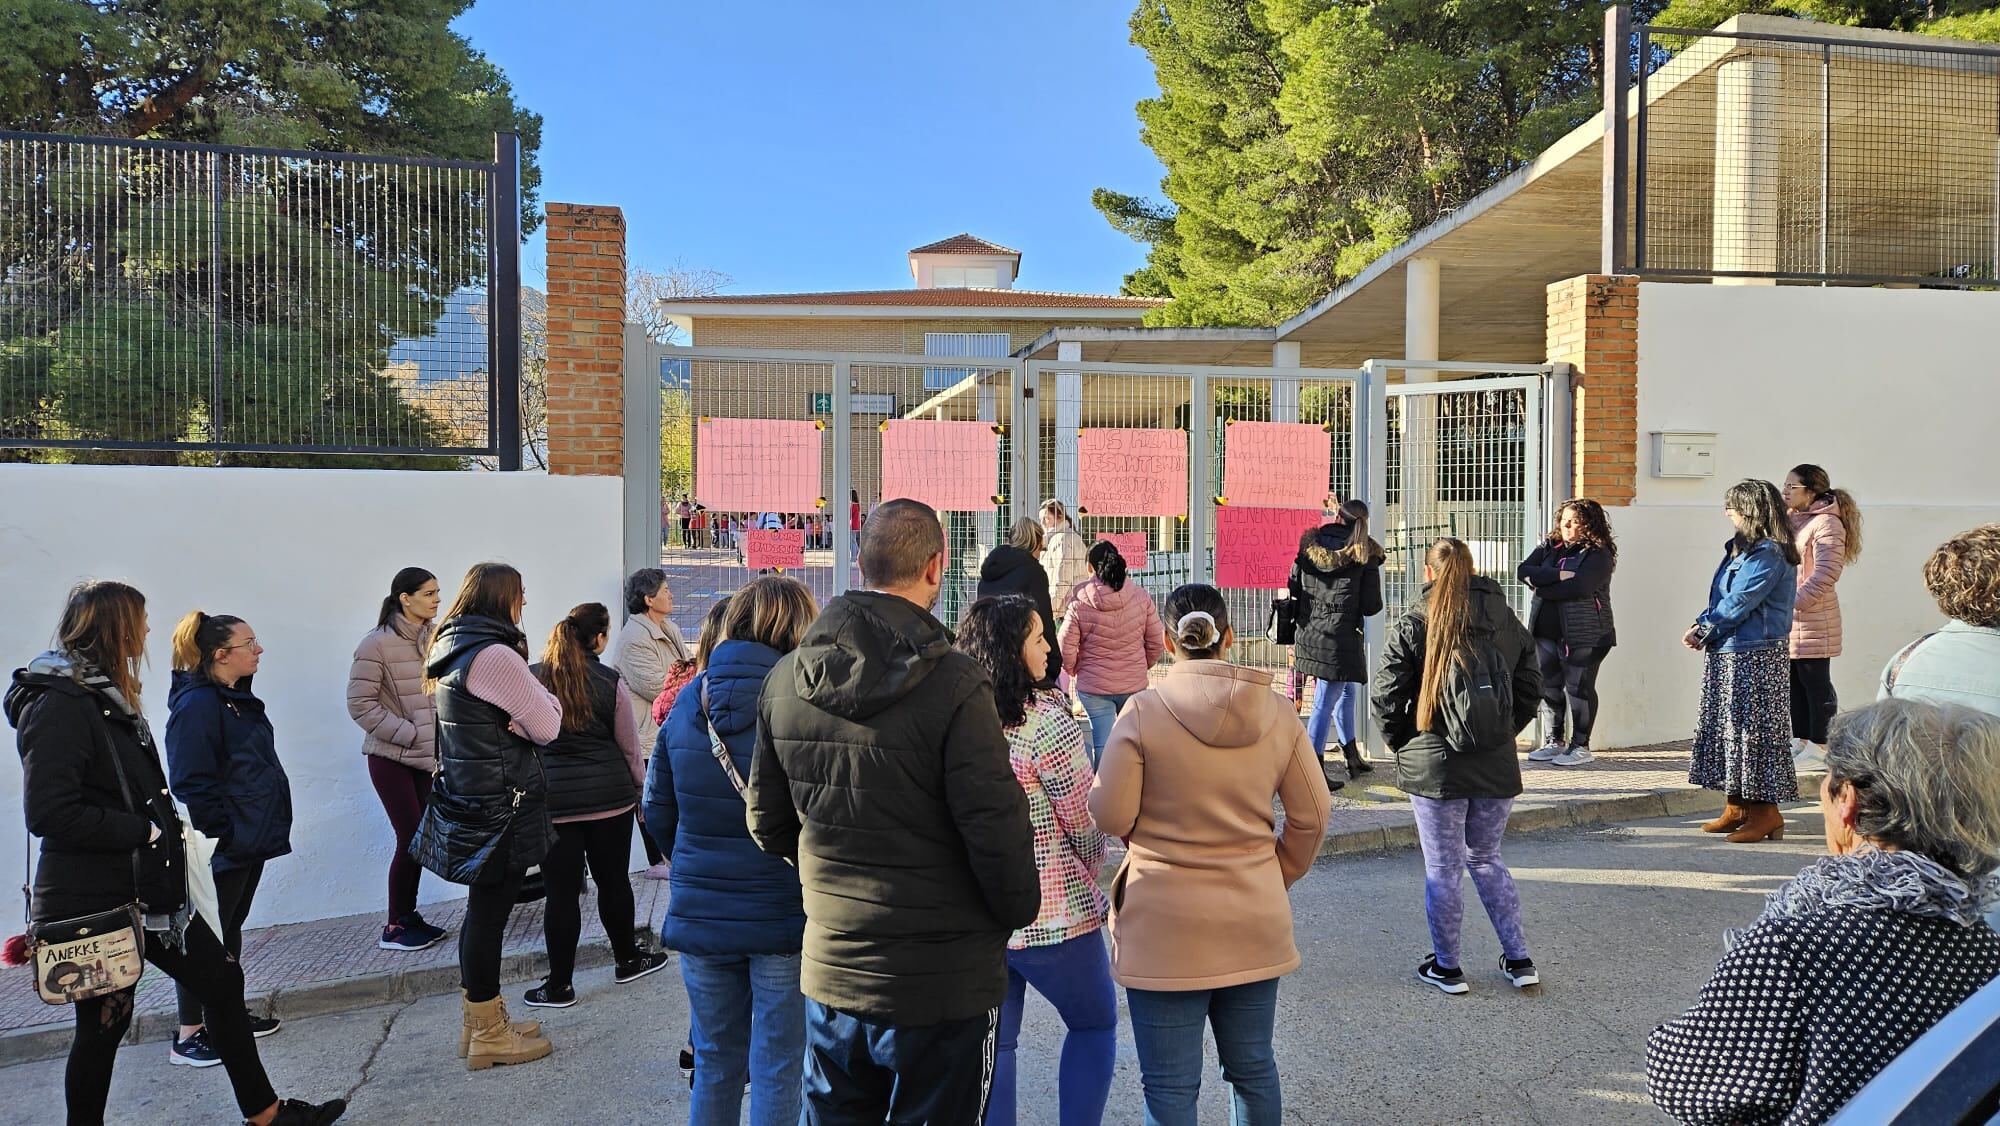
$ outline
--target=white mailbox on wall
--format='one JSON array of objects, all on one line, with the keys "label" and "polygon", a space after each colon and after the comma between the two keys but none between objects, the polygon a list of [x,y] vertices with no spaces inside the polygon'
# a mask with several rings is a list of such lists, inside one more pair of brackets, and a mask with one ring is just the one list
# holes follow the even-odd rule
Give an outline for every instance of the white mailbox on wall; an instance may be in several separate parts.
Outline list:
[{"label": "white mailbox on wall", "polygon": [[1673,431],[1657,431],[1652,433],[1654,453],[1653,476],[1663,478],[1706,478],[1715,476],[1715,451],[1717,436],[1711,432]]}]

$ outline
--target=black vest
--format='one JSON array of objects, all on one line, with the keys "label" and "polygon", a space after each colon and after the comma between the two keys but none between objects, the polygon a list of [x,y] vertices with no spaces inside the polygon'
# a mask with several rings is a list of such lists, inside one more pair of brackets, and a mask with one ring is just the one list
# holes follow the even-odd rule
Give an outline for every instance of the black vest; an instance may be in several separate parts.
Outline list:
[{"label": "black vest", "polygon": [[[552,817],[587,816],[636,805],[638,795],[628,762],[615,737],[616,708],[624,707],[617,675],[593,658],[587,665],[590,714],[582,725],[572,730],[567,713],[564,731],[542,749],[542,760],[547,779],[549,812]],[[543,664],[536,664],[531,670],[547,685]]]},{"label": "black vest", "polygon": [[[493,619],[467,615],[445,622],[434,638],[426,673],[436,679],[438,773],[434,788],[442,793],[489,811],[506,805],[514,811],[505,831],[506,869],[517,876],[543,860],[551,840],[544,770],[535,745],[508,729],[509,715],[503,708],[473,696],[464,686],[471,665],[480,651],[493,644],[517,645],[520,631]],[[452,825],[447,837],[451,853],[474,851],[489,841],[492,831],[470,825]],[[482,874],[482,882],[500,877],[491,865]],[[439,812],[454,806],[440,803]]]}]

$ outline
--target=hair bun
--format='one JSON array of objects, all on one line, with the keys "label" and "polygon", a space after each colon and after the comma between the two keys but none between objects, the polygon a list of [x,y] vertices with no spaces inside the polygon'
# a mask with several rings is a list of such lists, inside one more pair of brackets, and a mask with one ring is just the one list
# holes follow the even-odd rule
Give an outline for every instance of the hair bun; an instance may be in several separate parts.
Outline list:
[{"label": "hair bun", "polygon": [[1206,650],[1213,647],[1220,636],[1213,616],[1203,611],[1194,611],[1182,616],[1177,622],[1175,628],[1176,638],[1183,648]]}]

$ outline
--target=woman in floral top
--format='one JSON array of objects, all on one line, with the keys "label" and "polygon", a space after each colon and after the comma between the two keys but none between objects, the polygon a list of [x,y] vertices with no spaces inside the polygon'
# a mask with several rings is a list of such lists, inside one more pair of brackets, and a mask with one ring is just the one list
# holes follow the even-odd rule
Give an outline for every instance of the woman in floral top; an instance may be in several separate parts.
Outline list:
[{"label": "woman in floral top", "polygon": [[991,1126],[1011,1126],[1015,1121],[1015,1052],[1029,984],[1053,1004],[1067,1027],[1059,1071],[1059,1121],[1062,1126],[1089,1126],[1102,1120],[1116,1055],[1116,996],[1101,931],[1110,907],[1095,878],[1107,855],[1107,840],[1091,819],[1086,803],[1093,779],[1086,738],[1060,693],[1034,687],[1048,664],[1047,625],[1029,599],[1016,595],[978,600],[969,609],[959,629],[959,647],[984,665],[992,681],[996,705],[1009,740],[1012,767],[1029,800],[1043,905],[1035,922],[1012,936],[1008,945],[1009,989],[1001,1012],[993,1084],[986,1122]]}]

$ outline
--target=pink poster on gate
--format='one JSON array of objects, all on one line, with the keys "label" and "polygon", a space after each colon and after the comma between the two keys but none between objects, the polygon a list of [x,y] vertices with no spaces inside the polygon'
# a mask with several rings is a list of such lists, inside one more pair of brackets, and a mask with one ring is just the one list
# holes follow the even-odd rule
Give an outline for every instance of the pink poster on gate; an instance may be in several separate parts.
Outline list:
[{"label": "pink poster on gate", "polygon": [[774,568],[799,568],[804,566],[805,534],[804,529],[779,529],[775,530],[749,530],[745,536],[745,567],[755,570]]},{"label": "pink poster on gate", "polygon": [[1238,421],[1227,424],[1224,435],[1224,497],[1230,506],[1285,508],[1319,507],[1328,498],[1331,461],[1331,437],[1321,426],[1309,424]]},{"label": "pink poster on gate", "polygon": [[1188,451],[1186,431],[1174,429],[1082,429],[1078,446],[1078,505],[1082,512],[1099,516],[1185,516],[1188,509]]},{"label": "pink poster on gate", "polygon": [[1303,534],[1323,522],[1323,513],[1317,509],[1260,508],[1229,505],[1215,509],[1215,554],[1216,586],[1223,588],[1284,589]]},{"label": "pink poster on gate", "polygon": [[695,500],[708,508],[729,512],[808,513],[821,504],[822,428],[821,422],[772,419],[702,418],[697,425]]},{"label": "pink poster on gate", "polygon": [[1143,570],[1147,567],[1148,533],[1135,531],[1133,532],[1098,533],[1096,539],[1111,542],[1117,549],[1125,561],[1129,570],[1134,572]]},{"label": "pink poster on gate", "polygon": [[938,510],[993,511],[997,508],[995,488],[999,470],[999,436],[991,422],[947,421],[895,419],[881,425],[882,499],[905,498],[919,500]]}]

